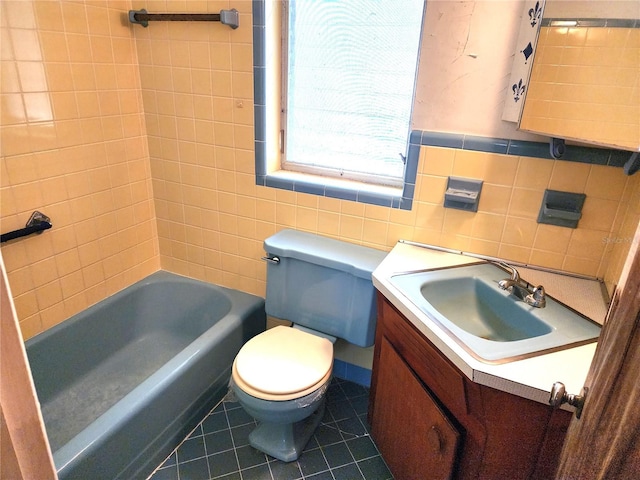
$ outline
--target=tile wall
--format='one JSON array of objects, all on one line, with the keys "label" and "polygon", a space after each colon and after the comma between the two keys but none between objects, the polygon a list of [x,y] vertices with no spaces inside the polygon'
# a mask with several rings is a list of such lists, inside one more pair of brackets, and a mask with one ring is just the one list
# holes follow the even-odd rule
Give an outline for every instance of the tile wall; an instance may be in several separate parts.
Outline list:
[{"label": "tile wall", "polygon": [[45,233],[2,244],[2,251],[23,335],[27,339],[160,268],[150,170],[135,45],[129,26],[123,20],[129,2],[2,1],[1,6],[1,164],[0,179],[1,227],[2,233],[23,227],[35,209],[52,218],[53,228]]},{"label": "tile wall", "polygon": [[[640,176],[625,177],[621,168],[422,146],[413,210],[404,211],[254,185],[251,1],[135,1],[131,7],[156,11],[214,12],[230,7],[240,10],[240,26],[237,30],[215,23],[153,23],[147,28],[130,24],[122,17],[130,2],[3,2],[2,231],[20,227],[35,208],[51,216],[55,227],[47,233],[1,247],[25,337],[32,336],[156,269],[161,268],[260,295],[265,293],[265,265],[261,260],[263,239],[283,228],[297,228],[389,251],[399,238],[437,244],[609,278],[614,284],[639,218]],[[578,230],[539,225],[535,221],[545,187],[587,193],[584,215]],[[485,180],[478,214],[442,208],[447,175],[476,177]],[[31,23],[9,23],[11,8],[30,11]],[[12,35],[21,35],[18,49],[5,49]],[[32,99],[50,107],[31,109]],[[30,37],[33,49],[20,48]],[[20,72],[31,72],[22,83]]]}]

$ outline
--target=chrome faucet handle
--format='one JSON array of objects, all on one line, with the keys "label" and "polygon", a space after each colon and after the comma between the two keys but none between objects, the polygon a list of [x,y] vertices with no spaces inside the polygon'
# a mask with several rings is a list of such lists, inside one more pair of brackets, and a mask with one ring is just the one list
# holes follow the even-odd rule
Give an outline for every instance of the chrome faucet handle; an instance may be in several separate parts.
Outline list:
[{"label": "chrome faucet handle", "polygon": [[544,308],[546,305],[546,293],[543,286],[539,285],[539,286],[535,287],[532,293],[526,296],[526,303],[534,307],[540,308]]}]

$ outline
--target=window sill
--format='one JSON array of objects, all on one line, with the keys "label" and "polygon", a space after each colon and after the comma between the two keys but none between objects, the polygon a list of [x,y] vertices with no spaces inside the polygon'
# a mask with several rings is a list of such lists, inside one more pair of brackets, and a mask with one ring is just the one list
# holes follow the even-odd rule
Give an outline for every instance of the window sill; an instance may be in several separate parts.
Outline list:
[{"label": "window sill", "polygon": [[376,205],[410,210],[413,196],[413,188],[410,196],[406,197],[405,192],[408,188],[391,187],[329,177],[325,177],[297,172],[279,170],[257,178],[257,184],[270,187],[334,198]]}]

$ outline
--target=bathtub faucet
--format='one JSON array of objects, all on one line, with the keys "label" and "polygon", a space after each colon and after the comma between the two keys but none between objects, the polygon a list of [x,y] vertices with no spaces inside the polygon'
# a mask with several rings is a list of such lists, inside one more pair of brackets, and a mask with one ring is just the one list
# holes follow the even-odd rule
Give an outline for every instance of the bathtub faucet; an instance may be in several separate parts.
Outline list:
[{"label": "bathtub faucet", "polygon": [[508,291],[521,300],[531,306],[539,308],[544,308],[546,305],[546,294],[543,286],[540,285],[534,288],[531,288],[528,283],[524,282],[521,278],[516,268],[501,261],[499,265],[507,269],[511,270],[511,274],[510,278],[500,280],[498,283],[499,288]]}]

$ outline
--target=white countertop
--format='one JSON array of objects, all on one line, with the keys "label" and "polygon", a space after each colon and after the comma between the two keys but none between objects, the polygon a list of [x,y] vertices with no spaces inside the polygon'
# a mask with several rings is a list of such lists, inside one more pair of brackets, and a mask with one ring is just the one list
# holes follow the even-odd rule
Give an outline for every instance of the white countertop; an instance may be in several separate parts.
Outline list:
[{"label": "white countertop", "polygon": [[[478,259],[458,254],[446,253],[399,242],[376,269],[373,274],[373,284],[429,340],[472,381],[542,403],[547,404],[553,383],[557,381],[563,382],[568,393],[578,394],[582,388],[596,348],[596,343],[502,364],[487,364],[476,359],[466,351],[441,328],[401,293],[388,279],[395,274],[478,262]],[[518,268],[521,278],[535,284],[543,284],[547,293],[602,324],[607,308],[599,282],[522,268]],[[566,409],[572,411],[572,407],[562,405]]]}]

